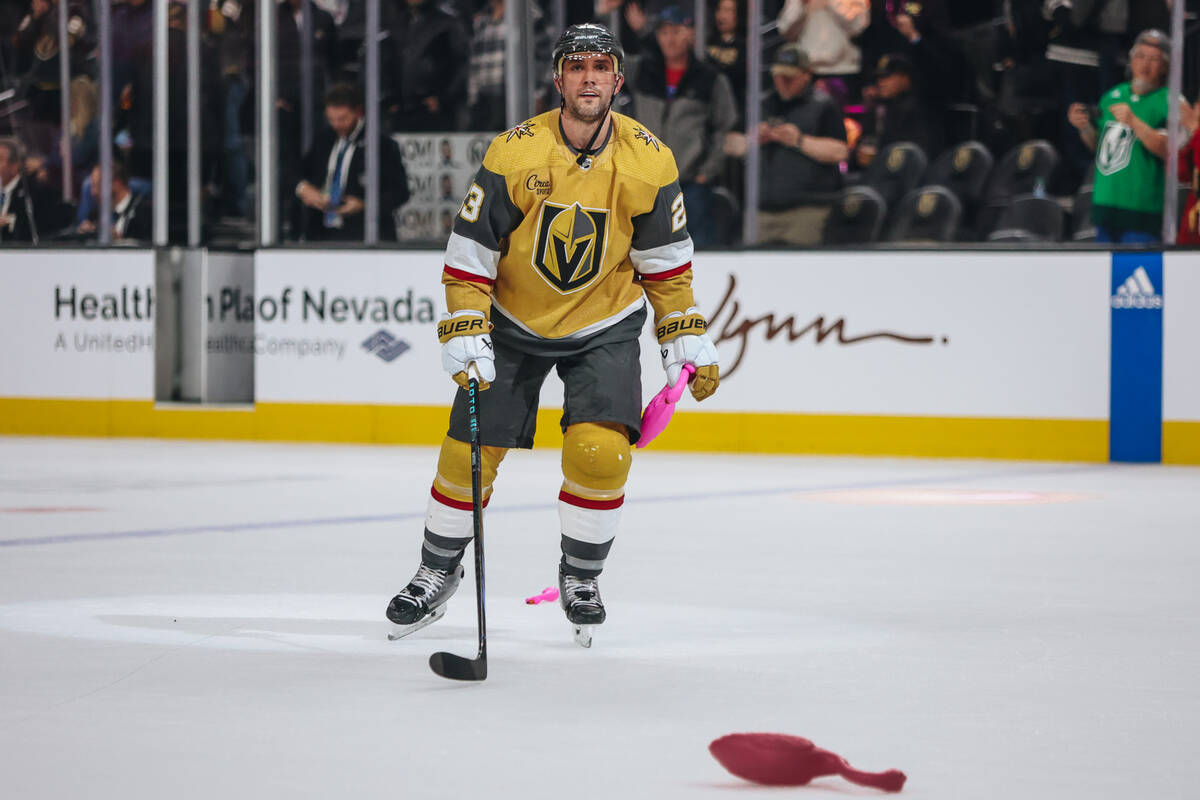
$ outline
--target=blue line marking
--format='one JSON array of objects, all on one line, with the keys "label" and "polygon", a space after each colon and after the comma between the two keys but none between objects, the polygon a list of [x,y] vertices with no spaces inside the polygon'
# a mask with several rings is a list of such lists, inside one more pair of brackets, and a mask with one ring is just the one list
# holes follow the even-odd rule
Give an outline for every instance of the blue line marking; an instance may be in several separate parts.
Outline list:
[{"label": "blue line marking", "polygon": [[[68,534],[0,540],[0,547],[19,547],[130,539],[139,539],[211,533],[230,533],[298,527],[313,527],[401,521],[425,518],[425,511],[392,514],[351,516],[247,523],[236,523],[125,531]],[[653,496],[627,500],[631,505],[673,503],[719,499],[858,490],[929,484],[958,483],[997,478],[1011,479],[1047,475],[1057,475],[1104,469],[1104,465],[1080,465],[1013,472],[987,472],[888,480],[816,486],[799,486]],[[557,504],[539,503],[510,506],[491,506],[489,512],[516,513],[557,509]]]}]

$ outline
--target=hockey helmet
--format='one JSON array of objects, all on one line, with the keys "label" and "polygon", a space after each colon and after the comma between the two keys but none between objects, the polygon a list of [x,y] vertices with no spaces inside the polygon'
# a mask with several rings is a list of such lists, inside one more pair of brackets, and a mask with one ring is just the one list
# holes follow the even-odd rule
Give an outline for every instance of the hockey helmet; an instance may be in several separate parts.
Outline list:
[{"label": "hockey helmet", "polygon": [[592,23],[570,25],[560,37],[553,50],[552,59],[555,76],[561,76],[563,60],[572,55],[586,53],[599,53],[612,55],[614,63],[614,73],[622,76],[625,58],[623,49],[611,32],[603,25]]}]

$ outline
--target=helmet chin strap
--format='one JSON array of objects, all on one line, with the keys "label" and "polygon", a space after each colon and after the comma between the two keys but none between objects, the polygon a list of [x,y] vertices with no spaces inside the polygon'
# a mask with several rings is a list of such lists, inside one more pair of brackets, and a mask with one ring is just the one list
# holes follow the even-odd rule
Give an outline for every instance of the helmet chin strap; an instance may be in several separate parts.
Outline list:
[{"label": "helmet chin strap", "polygon": [[[595,143],[606,119],[610,117],[611,108],[615,101],[615,97],[620,89],[615,87],[604,113],[595,128],[586,146],[580,150],[576,158],[577,165],[584,169],[590,169],[592,158],[598,153],[600,148],[593,149]],[[565,97],[560,102],[560,108],[565,107]]]}]

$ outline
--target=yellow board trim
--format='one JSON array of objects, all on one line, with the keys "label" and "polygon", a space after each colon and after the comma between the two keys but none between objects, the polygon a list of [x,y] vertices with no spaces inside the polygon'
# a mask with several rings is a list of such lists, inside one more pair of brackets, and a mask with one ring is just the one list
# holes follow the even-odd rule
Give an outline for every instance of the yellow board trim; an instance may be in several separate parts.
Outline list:
[{"label": "yellow board trim", "polygon": [[[653,446],[655,450],[805,454],[877,455],[1051,460],[1103,462],[1108,460],[1108,421],[1099,420],[1032,419],[679,412]],[[262,403],[252,406],[190,406],[186,404],[157,405],[151,401],[0,398],[0,434],[72,436],[103,436],[438,445],[447,431],[448,408],[439,406],[386,406]],[[1173,463],[1200,463],[1200,423],[1166,423],[1165,459]],[[562,441],[558,409],[539,411],[536,447],[559,447]]]},{"label": "yellow board trim", "polygon": [[1170,464],[1181,464],[1200,465],[1200,422],[1163,422],[1163,462]]}]

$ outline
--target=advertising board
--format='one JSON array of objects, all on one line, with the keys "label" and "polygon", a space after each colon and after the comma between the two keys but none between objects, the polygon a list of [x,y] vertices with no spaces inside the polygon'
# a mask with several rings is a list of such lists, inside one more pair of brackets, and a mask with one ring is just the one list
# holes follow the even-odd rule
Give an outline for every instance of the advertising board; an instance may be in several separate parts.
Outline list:
[{"label": "advertising board", "polygon": [[[807,413],[1101,419],[1108,413],[1108,254],[998,254],[976,255],[915,253],[859,254],[699,254],[695,282],[697,303],[707,315],[722,360],[722,387],[711,400],[687,410]],[[260,251],[252,306],[256,324],[256,395],[259,402],[445,405],[449,398],[434,328],[444,306],[439,252],[344,253]],[[643,387],[647,399],[663,385],[663,373],[649,326],[643,337]],[[546,406],[561,403],[561,387],[552,376],[542,399]]]},{"label": "advertising board", "polygon": [[0,316],[0,338],[8,344],[0,350],[0,397],[126,399],[153,399],[155,294],[153,253],[145,250],[113,250],[94,252],[38,250],[13,250],[0,257],[0,292],[5,310]]}]

